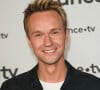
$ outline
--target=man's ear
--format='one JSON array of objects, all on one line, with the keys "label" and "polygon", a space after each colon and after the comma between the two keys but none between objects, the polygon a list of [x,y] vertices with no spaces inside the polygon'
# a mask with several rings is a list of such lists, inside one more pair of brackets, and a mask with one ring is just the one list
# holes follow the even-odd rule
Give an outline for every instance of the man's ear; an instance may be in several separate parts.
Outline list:
[{"label": "man's ear", "polygon": [[26,36],[28,44],[30,47],[31,48],[32,48],[32,44],[30,38],[27,36]]}]

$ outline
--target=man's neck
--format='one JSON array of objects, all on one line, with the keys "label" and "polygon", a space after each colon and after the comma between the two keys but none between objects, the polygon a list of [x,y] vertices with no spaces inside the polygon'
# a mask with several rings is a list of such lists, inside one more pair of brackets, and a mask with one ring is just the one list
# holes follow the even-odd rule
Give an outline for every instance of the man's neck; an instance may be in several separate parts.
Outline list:
[{"label": "man's neck", "polygon": [[53,83],[58,82],[64,81],[65,78],[67,73],[67,70],[64,59],[63,61],[59,61],[59,62],[53,65],[39,65],[38,72],[39,79],[46,82],[55,82]]}]

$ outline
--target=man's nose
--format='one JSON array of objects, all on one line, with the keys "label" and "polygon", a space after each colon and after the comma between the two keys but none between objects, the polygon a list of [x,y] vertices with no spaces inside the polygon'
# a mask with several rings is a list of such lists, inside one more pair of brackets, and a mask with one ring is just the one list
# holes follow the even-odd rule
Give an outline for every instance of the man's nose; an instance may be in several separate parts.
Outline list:
[{"label": "man's nose", "polygon": [[44,37],[44,46],[49,47],[53,45],[53,43],[52,38],[48,35]]}]

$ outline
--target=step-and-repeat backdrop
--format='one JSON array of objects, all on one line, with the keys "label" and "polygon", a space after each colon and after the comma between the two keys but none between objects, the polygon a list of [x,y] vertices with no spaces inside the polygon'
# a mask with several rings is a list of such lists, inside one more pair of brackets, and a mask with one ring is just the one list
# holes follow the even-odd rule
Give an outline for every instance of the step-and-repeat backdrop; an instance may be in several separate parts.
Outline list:
[{"label": "step-and-repeat backdrop", "polygon": [[[70,31],[69,45],[68,47],[67,54],[65,57],[75,68],[80,70],[84,72],[90,73],[98,77],[100,77],[100,0],[59,0],[60,4],[61,2],[63,6],[67,13],[68,17],[68,27]],[[31,0],[0,0],[0,85],[6,80],[15,76],[19,74],[27,71],[34,67],[34,66],[37,62],[36,58],[33,53],[31,49],[29,48],[24,30],[23,25],[23,12],[26,7]]]}]

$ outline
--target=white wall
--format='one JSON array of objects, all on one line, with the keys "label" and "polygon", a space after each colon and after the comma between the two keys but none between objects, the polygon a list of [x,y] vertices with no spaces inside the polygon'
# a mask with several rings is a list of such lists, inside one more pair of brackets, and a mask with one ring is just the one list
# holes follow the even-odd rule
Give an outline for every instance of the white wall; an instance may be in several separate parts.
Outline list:
[{"label": "white wall", "polygon": [[[70,46],[68,50],[68,54],[66,57],[66,58],[75,68],[79,68],[85,72],[90,73],[98,77],[100,77],[100,32],[100,0],[63,0],[59,0],[60,2],[65,4],[64,7],[68,15],[68,26],[70,29]],[[23,27],[23,12],[26,7],[31,0],[0,0],[0,84],[8,78],[10,78],[15,75],[17,75],[31,69],[36,63],[37,62],[35,57],[29,47],[26,39],[25,34]],[[74,4],[71,3],[71,1],[74,1]],[[81,1],[81,3],[79,2],[77,1]]]}]

